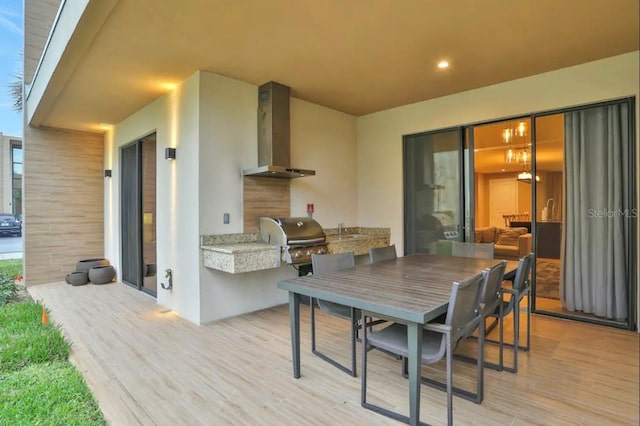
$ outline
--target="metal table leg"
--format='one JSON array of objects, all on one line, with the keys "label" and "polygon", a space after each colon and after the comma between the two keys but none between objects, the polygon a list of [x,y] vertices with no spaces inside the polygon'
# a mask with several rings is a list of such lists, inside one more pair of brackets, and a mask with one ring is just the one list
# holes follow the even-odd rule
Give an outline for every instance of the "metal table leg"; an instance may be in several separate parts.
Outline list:
[{"label": "metal table leg", "polygon": [[300,378],[301,374],[300,373],[300,311],[299,307],[300,303],[300,294],[289,291],[289,309],[291,333],[292,356],[293,364],[293,374],[294,378]]},{"label": "metal table leg", "polygon": [[408,350],[409,395],[410,401],[409,419],[412,426],[419,425],[420,409],[421,362],[422,342],[423,335],[422,324],[414,323],[409,323],[407,326]]}]

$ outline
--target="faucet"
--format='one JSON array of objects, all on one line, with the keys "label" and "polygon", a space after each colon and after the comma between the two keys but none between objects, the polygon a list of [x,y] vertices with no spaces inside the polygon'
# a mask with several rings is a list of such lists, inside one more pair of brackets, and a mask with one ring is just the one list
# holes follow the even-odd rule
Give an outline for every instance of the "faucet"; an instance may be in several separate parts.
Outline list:
[{"label": "faucet", "polygon": [[553,221],[554,219],[554,215],[555,201],[552,197],[547,200],[546,206],[547,210],[547,220]]},{"label": "faucet", "polygon": [[339,237],[342,236],[344,228],[344,223],[339,223],[338,226],[338,235]]}]

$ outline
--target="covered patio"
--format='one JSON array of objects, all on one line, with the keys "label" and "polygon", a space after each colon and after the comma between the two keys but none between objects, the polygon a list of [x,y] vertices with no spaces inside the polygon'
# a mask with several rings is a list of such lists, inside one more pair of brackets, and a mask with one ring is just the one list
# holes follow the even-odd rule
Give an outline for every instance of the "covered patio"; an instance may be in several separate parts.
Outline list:
[{"label": "covered patio", "polygon": [[[75,287],[58,282],[28,288],[31,296],[51,309],[50,318],[60,325],[72,344],[71,360],[84,375],[106,418],[112,425],[215,424],[328,424],[343,425],[400,423],[360,408],[360,377],[351,378],[310,353],[309,307],[301,307],[301,379],[293,380],[288,310],[285,305],[200,326],[192,324],[158,305],[155,300],[121,283]],[[521,355],[518,374],[485,370],[485,399],[481,405],[454,397],[454,419],[457,424],[639,424],[639,337],[637,333],[544,317],[532,316],[532,351]],[[408,382],[400,375],[400,362],[374,350],[370,355],[369,379],[370,398],[407,413]],[[348,359],[348,326],[342,321],[319,314],[319,343],[329,354]],[[446,401],[444,392],[424,387],[422,394],[422,420],[435,425],[446,423]],[[473,366],[455,362],[456,380],[463,382]],[[490,347],[488,357],[495,355]]]}]

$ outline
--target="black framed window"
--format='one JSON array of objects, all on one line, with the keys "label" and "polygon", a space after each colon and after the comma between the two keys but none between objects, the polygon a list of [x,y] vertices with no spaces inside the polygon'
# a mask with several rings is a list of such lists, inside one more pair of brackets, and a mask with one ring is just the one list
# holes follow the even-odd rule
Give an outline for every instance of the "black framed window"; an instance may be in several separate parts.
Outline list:
[{"label": "black framed window", "polygon": [[23,168],[23,153],[21,141],[15,140],[11,140],[11,153],[12,175],[12,213],[17,216],[22,217],[22,190]]}]

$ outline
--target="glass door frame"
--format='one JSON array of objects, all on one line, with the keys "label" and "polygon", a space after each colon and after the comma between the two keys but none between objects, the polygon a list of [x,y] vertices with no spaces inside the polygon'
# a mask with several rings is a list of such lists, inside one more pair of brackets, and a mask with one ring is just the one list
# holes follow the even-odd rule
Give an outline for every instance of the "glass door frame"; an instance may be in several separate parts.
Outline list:
[{"label": "glass door frame", "polygon": [[[458,225],[462,231],[460,236],[463,241],[473,241],[475,226],[475,195],[474,144],[473,131],[475,127],[489,124],[526,119],[530,120],[531,136],[531,172],[534,177],[537,173],[536,154],[536,118],[591,108],[623,103],[628,103],[630,117],[629,122],[630,142],[629,168],[634,174],[629,190],[629,199],[632,204],[632,208],[638,211],[637,188],[638,171],[636,161],[637,146],[635,97],[626,97],[612,100],[506,117],[458,126],[403,135],[403,149],[404,235],[405,254],[407,247],[408,220],[407,205],[407,196],[405,159],[407,138],[459,130],[459,158],[460,196],[459,204],[461,212]],[[567,313],[552,312],[536,308],[535,268],[532,268],[531,292],[529,296],[532,313],[631,330],[637,330],[638,294],[638,272],[637,268],[638,244],[634,237],[629,249],[630,257],[628,274],[631,282],[628,293],[628,321],[624,323],[599,318]],[[532,178],[531,187],[531,228],[534,256],[536,236],[537,187],[536,180]],[[630,226],[632,235],[638,235],[637,216]],[[469,191],[467,200],[465,191]],[[468,158],[465,162],[465,152]]]},{"label": "glass door frame", "polygon": [[[579,314],[553,312],[536,308],[536,268],[532,267],[532,281],[530,293],[532,313],[536,313],[559,318],[631,330],[637,330],[638,295],[637,263],[638,255],[638,243],[634,244],[635,237],[630,240],[629,255],[630,260],[627,271],[631,284],[628,289],[627,301],[628,305],[628,318],[627,323]],[[638,173],[636,161],[637,143],[635,113],[635,97],[626,97],[617,99],[534,113],[530,114],[532,138],[532,175],[536,176],[537,171],[536,150],[536,118],[578,111],[591,108],[595,108],[626,103],[629,109],[629,130],[631,145],[629,149],[629,170],[633,172],[633,178],[630,182],[628,198],[636,212],[638,207],[637,196],[637,187]],[[532,215],[531,228],[534,245],[534,266],[536,265],[537,259],[535,243],[537,234],[537,219],[535,213]],[[537,212],[537,185],[535,179],[532,179],[532,211]],[[635,219],[630,221],[631,235],[638,236],[637,215]]]},{"label": "glass door frame", "polygon": [[[120,253],[121,257],[121,263],[123,271],[122,282],[136,289],[155,297],[157,296],[157,291],[154,291],[144,286],[145,271],[144,252],[144,230],[143,215],[144,211],[143,204],[144,191],[143,146],[144,142],[151,136],[157,133],[154,131],[132,142],[120,147],[120,193],[121,249]],[[123,216],[125,212],[123,200],[124,193],[123,188],[125,184],[124,176],[125,172],[123,164],[123,150],[135,147],[136,162],[135,185],[136,192],[135,203],[136,214],[135,216],[136,222],[131,230],[135,234],[131,236],[125,235]],[[137,263],[137,282],[130,282],[126,280],[124,276],[125,254],[125,244],[131,238],[135,238],[135,259]],[[155,179],[153,184],[156,185]]]},{"label": "glass door frame", "polygon": [[458,174],[459,177],[458,200],[457,206],[458,210],[458,216],[456,225],[458,232],[458,241],[464,241],[466,223],[465,208],[465,197],[464,170],[465,164],[464,160],[465,140],[464,136],[465,126],[456,126],[447,128],[440,129],[403,135],[402,139],[403,177],[403,212],[404,254],[412,254],[414,251],[410,249],[407,235],[411,232],[410,225],[410,213],[408,210],[410,195],[408,189],[407,175],[408,173],[406,161],[409,141],[412,138],[446,133],[457,132]]}]

